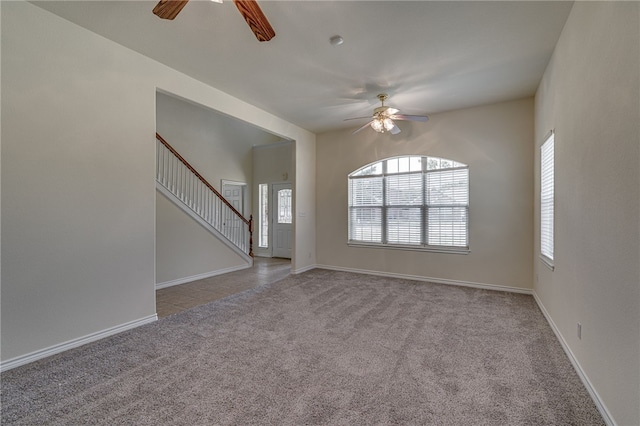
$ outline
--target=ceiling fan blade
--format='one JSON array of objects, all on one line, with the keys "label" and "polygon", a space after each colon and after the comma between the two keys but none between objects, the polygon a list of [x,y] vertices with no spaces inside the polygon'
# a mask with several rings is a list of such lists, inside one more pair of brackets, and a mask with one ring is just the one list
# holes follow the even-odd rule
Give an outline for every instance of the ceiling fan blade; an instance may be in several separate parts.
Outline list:
[{"label": "ceiling fan blade", "polygon": [[275,37],[275,32],[259,6],[255,0],[233,0],[236,6],[255,35],[259,42],[268,41]]},{"label": "ceiling fan blade", "polygon": [[401,132],[400,128],[396,125],[394,123],[394,127],[390,130],[388,131],[392,134],[395,135]]},{"label": "ceiling fan blade", "polygon": [[349,118],[342,120],[345,121],[355,120],[366,119],[371,119],[371,116],[367,116],[365,117],[361,117]]},{"label": "ceiling fan blade", "polygon": [[363,126],[352,132],[352,134],[355,134],[359,132],[369,126],[370,126],[372,121],[371,121],[367,123],[363,125]]},{"label": "ceiling fan blade", "polygon": [[180,12],[188,2],[188,0],[160,0],[158,4],[154,7],[153,12],[154,14],[163,19],[173,20]]},{"label": "ceiling fan blade", "polygon": [[395,114],[389,117],[395,120],[415,121],[419,121],[424,122],[428,121],[428,117],[426,116],[410,115],[399,114]]}]

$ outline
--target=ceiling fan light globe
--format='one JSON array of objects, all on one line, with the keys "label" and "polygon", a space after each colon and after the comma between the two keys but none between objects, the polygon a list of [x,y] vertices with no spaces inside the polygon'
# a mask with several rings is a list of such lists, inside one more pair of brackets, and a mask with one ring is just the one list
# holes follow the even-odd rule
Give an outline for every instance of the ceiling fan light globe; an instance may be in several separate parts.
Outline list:
[{"label": "ceiling fan light globe", "polygon": [[384,132],[384,125],[381,119],[375,119],[371,122],[371,126],[376,132],[380,132],[380,133]]},{"label": "ceiling fan light globe", "polygon": [[385,118],[383,121],[383,125],[385,130],[389,131],[395,127],[395,123],[389,118]]}]

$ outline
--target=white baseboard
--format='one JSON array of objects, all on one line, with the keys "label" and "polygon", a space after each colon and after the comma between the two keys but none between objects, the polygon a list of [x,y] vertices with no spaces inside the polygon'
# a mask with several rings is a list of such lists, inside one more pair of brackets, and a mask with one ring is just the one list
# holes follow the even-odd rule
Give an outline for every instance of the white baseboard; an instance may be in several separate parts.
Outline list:
[{"label": "white baseboard", "polygon": [[0,371],[4,371],[42,359],[88,343],[102,339],[122,332],[131,329],[156,321],[158,320],[157,313],[143,318],[126,323],[97,332],[78,338],[74,339],[36,351],[4,361],[0,362]]},{"label": "white baseboard", "polygon": [[315,265],[311,265],[293,270],[292,268],[291,274],[298,274],[314,269],[315,269],[319,266],[314,264]]},{"label": "white baseboard", "polygon": [[353,268],[339,267],[327,265],[315,265],[316,268],[347,272],[351,272],[379,276],[405,279],[451,285],[477,288],[498,291],[527,294],[532,294],[532,290],[528,289],[515,287],[492,284],[472,282],[439,278],[421,276],[378,271],[357,269]]},{"label": "white baseboard", "polygon": [[570,361],[581,380],[595,404],[603,419],[608,426],[616,426],[616,422],[590,381],[587,375],[576,358],[546,309],[534,290],[532,293],[537,304],[550,326],[557,338]]},{"label": "white baseboard", "polygon": [[164,288],[182,284],[194,281],[228,273],[250,268],[252,265],[246,264],[248,265],[240,265],[236,266],[208,272],[187,277],[177,279],[156,284],[154,289],[158,290]]}]

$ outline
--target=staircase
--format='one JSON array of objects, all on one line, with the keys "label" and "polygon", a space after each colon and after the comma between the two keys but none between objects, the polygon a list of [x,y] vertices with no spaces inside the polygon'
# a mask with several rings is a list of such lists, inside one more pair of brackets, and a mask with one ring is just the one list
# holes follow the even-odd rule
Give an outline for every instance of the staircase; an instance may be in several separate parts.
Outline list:
[{"label": "staircase", "polygon": [[239,212],[178,153],[169,143],[156,133],[156,186],[159,191],[186,213],[193,218],[230,248],[251,264],[253,263],[252,237],[252,215],[248,220]]}]

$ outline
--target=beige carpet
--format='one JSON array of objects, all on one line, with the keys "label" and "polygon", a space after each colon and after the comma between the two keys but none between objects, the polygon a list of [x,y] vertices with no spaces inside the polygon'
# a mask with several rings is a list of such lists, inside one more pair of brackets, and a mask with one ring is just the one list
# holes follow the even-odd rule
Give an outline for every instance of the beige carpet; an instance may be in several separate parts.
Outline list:
[{"label": "beige carpet", "polygon": [[315,270],[177,314],[152,324],[1,374],[2,425],[309,425],[313,424],[346,425],[602,425],[602,419],[531,296],[319,270]]}]

